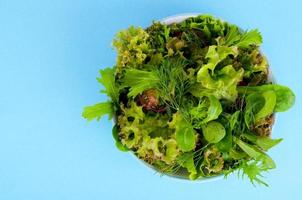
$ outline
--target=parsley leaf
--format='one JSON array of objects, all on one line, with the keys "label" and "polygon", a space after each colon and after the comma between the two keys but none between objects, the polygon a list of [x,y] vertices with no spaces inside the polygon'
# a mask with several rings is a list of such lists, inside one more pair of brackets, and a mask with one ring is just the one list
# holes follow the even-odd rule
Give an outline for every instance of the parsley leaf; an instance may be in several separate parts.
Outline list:
[{"label": "parsley leaf", "polygon": [[93,120],[94,119],[99,120],[102,116],[107,114],[109,115],[109,119],[111,119],[114,113],[113,111],[114,111],[112,102],[108,101],[108,102],[99,103],[94,105],[85,107],[83,112],[82,115],[85,118],[89,121]]},{"label": "parsley leaf", "polygon": [[118,101],[119,94],[119,90],[115,82],[115,76],[114,71],[115,73],[115,68],[106,68],[100,70],[100,74],[101,76],[97,78],[98,82],[102,84],[104,87],[104,89],[100,91],[102,92],[100,93],[105,93],[106,95],[110,97],[113,102],[113,103],[117,103]]},{"label": "parsley leaf", "polygon": [[159,84],[159,79],[156,72],[154,71],[146,71],[135,69],[128,69],[130,70],[126,70],[125,75],[123,81],[122,87],[130,87],[130,92],[128,93],[128,97],[134,97],[146,90],[149,89],[157,87],[158,82]]}]

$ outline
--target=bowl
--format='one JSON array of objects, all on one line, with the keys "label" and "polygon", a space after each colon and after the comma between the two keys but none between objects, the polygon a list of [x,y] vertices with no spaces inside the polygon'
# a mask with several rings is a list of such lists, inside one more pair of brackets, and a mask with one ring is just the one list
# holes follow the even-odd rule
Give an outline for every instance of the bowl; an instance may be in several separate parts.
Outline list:
[{"label": "bowl", "polygon": [[[180,170],[176,173],[174,174],[168,173],[164,173],[160,171],[155,167],[148,163],[143,160],[139,159],[134,153],[131,153],[139,162],[151,169],[153,171],[165,176],[184,181],[188,181],[193,182],[188,177],[186,170]],[[195,17],[201,14],[197,13],[181,13],[183,14],[179,14],[167,17],[160,20],[159,21],[160,23],[168,25],[175,23],[179,23],[191,17]],[[210,177],[201,177],[193,181],[196,182],[201,182],[203,183],[210,182],[223,179],[224,175],[222,174],[217,174],[219,175],[214,175]],[[271,71],[269,67],[268,70],[269,70],[268,77],[268,82],[276,83],[274,82],[276,82],[274,77],[273,76]],[[116,118],[114,118],[113,121],[114,125],[116,122]],[[275,115],[272,117],[275,118]]]}]

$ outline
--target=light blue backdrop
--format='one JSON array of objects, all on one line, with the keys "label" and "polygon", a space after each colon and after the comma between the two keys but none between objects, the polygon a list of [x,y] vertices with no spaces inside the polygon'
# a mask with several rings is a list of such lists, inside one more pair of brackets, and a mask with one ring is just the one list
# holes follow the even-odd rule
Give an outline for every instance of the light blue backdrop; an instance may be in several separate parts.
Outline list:
[{"label": "light blue backdrop", "polygon": [[[0,200],[74,200],[115,199],[134,200],[165,199],[169,200],[196,199],[298,199],[302,188],[302,164],[301,155],[302,149],[301,116],[302,46],[301,38],[302,34],[302,3],[298,0],[277,1],[273,0],[115,0],[21,0],[0,0],[0,185]],[[104,118],[101,122],[88,123],[80,117],[83,106],[106,99],[98,93],[100,87],[95,79],[100,68],[113,65],[115,61],[115,53],[111,47],[111,40],[116,32],[133,24],[147,26],[153,20],[184,12],[210,13],[239,25],[244,29],[259,27],[264,37],[263,50],[268,57],[278,82],[289,86],[296,92],[297,100],[295,107],[290,112],[278,114],[273,137],[283,137],[284,141],[270,153],[277,163],[277,169],[266,175],[266,180],[271,187],[253,187],[247,180],[243,181],[234,176],[228,179],[207,183],[194,183],[184,182],[157,175],[144,166],[129,154],[120,152],[115,148],[111,132],[111,122]]]}]

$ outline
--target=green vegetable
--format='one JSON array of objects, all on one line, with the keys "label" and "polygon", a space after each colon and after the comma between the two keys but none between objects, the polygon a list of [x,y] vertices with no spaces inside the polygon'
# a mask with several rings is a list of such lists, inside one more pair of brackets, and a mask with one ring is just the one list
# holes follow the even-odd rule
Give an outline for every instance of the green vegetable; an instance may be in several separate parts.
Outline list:
[{"label": "green vegetable", "polygon": [[235,26],[231,26],[229,31],[226,36],[224,44],[228,46],[236,46],[240,48],[247,48],[251,46],[252,45],[259,45],[262,43],[262,39],[261,35],[257,29],[251,30],[252,31],[247,31],[243,33],[240,33],[239,29]]},{"label": "green vegetable", "polygon": [[202,131],[205,138],[209,143],[217,143],[223,139],[226,133],[224,126],[220,123],[216,121],[212,121],[206,124],[206,125],[202,127]]},{"label": "green vegetable", "polygon": [[221,99],[225,99],[229,100],[233,102],[237,97],[237,91],[236,87],[238,83],[242,80],[244,70],[242,69],[241,69],[237,71],[234,69],[232,65],[227,65],[217,72],[217,73],[216,77],[213,77],[209,71],[209,68],[202,67],[198,73],[197,77],[197,81],[198,81],[202,84],[198,87],[200,88],[196,87],[195,88],[191,90],[191,92],[194,96],[198,96],[203,95],[208,93],[213,94],[216,98]]},{"label": "green vegetable", "polygon": [[175,134],[176,140],[178,145],[182,151],[187,152],[192,150],[195,148],[196,140],[196,135],[195,131],[192,126],[192,125],[187,122],[179,113],[177,113],[173,115],[173,119],[171,123],[170,122],[170,127],[174,128],[175,130]]},{"label": "green vegetable", "polygon": [[275,84],[273,85],[266,85],[250,87],[246,87],[244,86],[238,87],[238,92],[241,93],[252,93],[257,92],[274,91],[276,94],[276,105],[274,109],[275,112],[283,112],[288,110],[289,109],[294,105],[295,101],[295,95],[291,89],[285,86]]},{"label": "green vegetable", "polygon": [[101,77],[97,78],[98,82],[102,84],[103,85],[105,89],[101,90],[101,93],[103,93],[110,97],[113,103],[115,104],[118,102],[119,90],[119,89],[115,82],[115,69],[113,68],[106,68],[102,70],[100,70]]},{"label": "green vegetable", "polygon": [[208,123],[210,121],[214,120],[218,118],[222,111],[222,107],[218,99],[215,97],[211,95],[201,98],[201,99],[199,102],[198,106],[194,107],[191,108],[189,113],[194,128],[199,128],[204,124]]},{"label": "green vegetable", "polygon": [[112,102],[108,101],[109,102],[100,103],[90,106],[85,107],[83,112],[82,115],[85,118],[90,121],[94,119],[99,120],[102,116],[107,114],[109,115],[109,119],[111,119],[114,114],[114,110]]},{"label": "green vegetable", "polygon": [[148,89],[155,88],[156,88],[159,81],[159,79],[157,75],[154,71],[151,72],[134,69],[130,69],[126,71],[123,81],[122,87],[130,87],[130,92],[128,93],[128,97],[134,97],[146,90]]},{"label": "green vegetable", "polygon": [[266,137],[260,136],[256,136],[252,134],[244,134],[243,136],[251,142],[255,144],[262,149],[266,151],[280,143],[283,139],[273,139]]},{"label": "green vegetable", "polygon": [[181,166],[187,169],[190,174],[189,177],[192,181],[193,180],[197,178],[196,175],[197,177],[197,172],[194,162],[194,153],[192,152],[188,152],[183,154],[178,158],[178,162],[180,165]]},{"label": "green vegetable", "polygon": [[112,130],[112,134],[114,139],[115,139],[115,144],[118,149],[123,152],[126,152],[130,150],[122,144],[118,136],[118,130],[117,125],[115,125]]}]

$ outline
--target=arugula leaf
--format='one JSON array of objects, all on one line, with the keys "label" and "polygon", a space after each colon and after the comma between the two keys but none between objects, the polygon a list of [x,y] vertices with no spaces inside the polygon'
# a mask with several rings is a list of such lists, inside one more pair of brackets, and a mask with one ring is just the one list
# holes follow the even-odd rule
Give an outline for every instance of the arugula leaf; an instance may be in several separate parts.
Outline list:
[{"label": "arugula leaf", "polygon": [[257,160],[258,159],[259,159],[262,154],[250,145],[246,143],[239,139],[235,138],[235,141],[238,146],[246,153],[251,157]]},{"label": "arugula leaf", "polygon": [[286,111],[292,107],[294,105],[295,101],[295,95],[291,89],[285,86],[276,84],[272,84],[272,85],[251,86],[241,86],[237,87],[238,92],[244,94],[248,94],[258,92],[263,92],[268,91],[270,90],[275,92],[276,96],[276,104],[274,110],[274,112],[282,112]]},{"label": "arugula leaf", "polygon": [[85,107],[83,112],[82,115],[85,118],[89,121],[93,120],[94,119],[99,120],[102,116],[107,114],[109,115],[109,119],[112,119],[112,117],[114,114],[114,110],[113,103],[110,101],[106,102],[100,103],[94,105]]},{"label": "arugula leaf", "polygon": [[158,83],[159,83],[159,79],[156,72],[154,71],[146,71],[135,69],[129,69],[127,70],[126,70],[122,85],[122,87],[130,87],[130,92],[128,93],[128,97],[134,97],[146,90],[149,89],[157,87]]},{"label": "arugula leaf", "polygon": [[275,164],[273,160],[270,157],[260,150],[253,146],[248,144],[237,138],[235,138],[235,141],[238,146],[246,153],[252,158],[256,160],[257,161],[261,161],[262,165],[261,164],[262,169],[268,170],[266,169],[271,169],[275,168]]},{"label": "arugula leaf", "polygon": [[225,137],[226,133],[224,126],[220,123],[216,121],[211,121],[202,127],[202,131],[205,138],[209,143],[217,143],[223,139]]},{"label": "arugula leaf", "polygon": [[208,98],[210,103],[207,111],[207,116],[204,120],[203,118],[203,123],[206,123],[213,120],[217,119],[219,115],[220,115],[222,111],[222,107],[218,99],[212,95],[209,95]]},{"label": "arugula leaf", "polygon": [[283,139],[272,139],[268,137],[262,136],[258,136],[250,134],[245,133],[245,134],[241,135],[251,142],[255,144],[262,149],[266,151],[280,143]]},{"label": "arugula leaf", "polygon": [[100,74],[101,76],[97,78],[98,82],[102,84],[104,87],[104,89],[100,92],[108,95],[106,96],[109,96],[113,102],[113,103],[117,103],[118,101],[119,93],[119,89],[116,84],[115,81],[115,68],[106,68],[100,70]]}]

